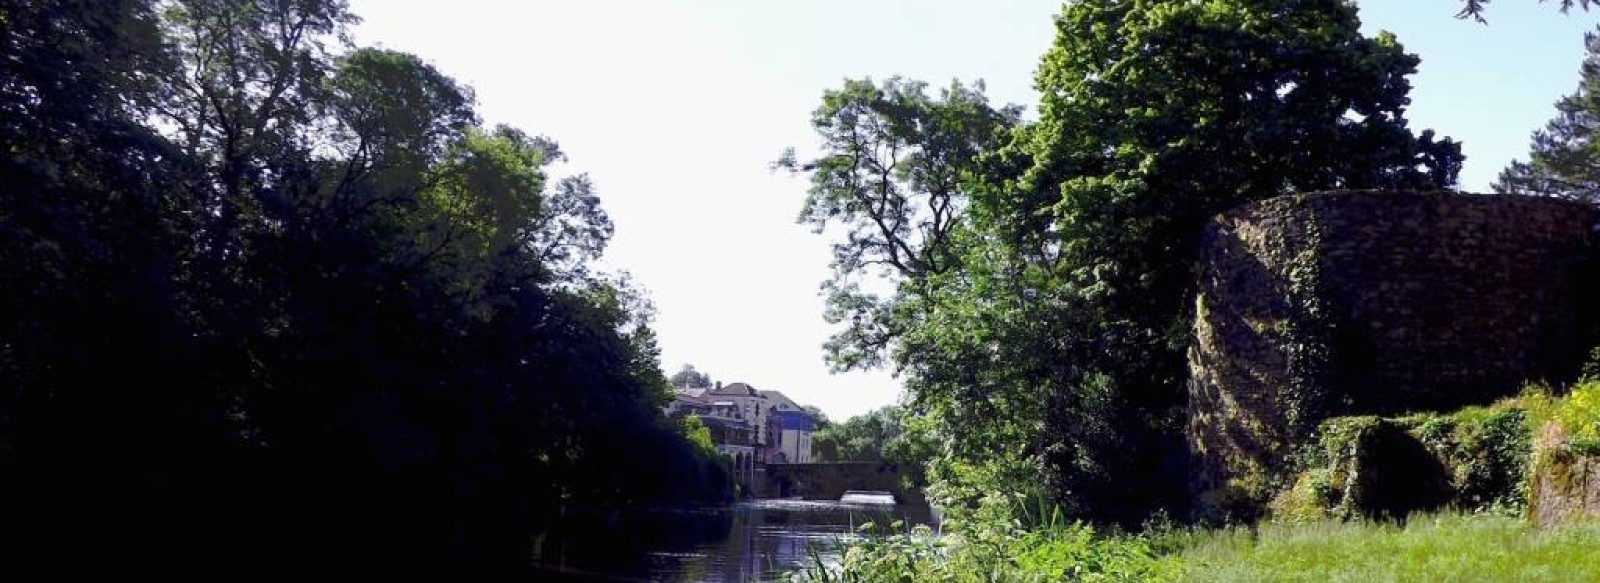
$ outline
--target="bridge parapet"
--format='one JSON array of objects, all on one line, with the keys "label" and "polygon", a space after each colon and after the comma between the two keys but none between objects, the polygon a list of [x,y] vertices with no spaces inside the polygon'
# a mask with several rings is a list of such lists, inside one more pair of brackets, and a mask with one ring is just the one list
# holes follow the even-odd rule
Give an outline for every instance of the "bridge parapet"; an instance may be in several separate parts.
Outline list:
[{"label": "bridge parapet", "polygon": [[907,488],[905,475],[897,465],[877,462],[829,462],[825,463],[767,464],[764,472],[759,472],[754,493],[761,498],[786,498],[797,497],[809,500],[837,500],[848,490],[875,490],[891,492],[901,504],[922,504],[926,502],[921,491]]}]

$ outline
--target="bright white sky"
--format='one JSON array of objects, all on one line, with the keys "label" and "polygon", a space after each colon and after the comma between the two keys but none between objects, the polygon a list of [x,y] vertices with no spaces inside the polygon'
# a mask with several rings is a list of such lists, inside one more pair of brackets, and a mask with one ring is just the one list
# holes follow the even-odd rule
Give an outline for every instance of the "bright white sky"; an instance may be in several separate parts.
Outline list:
[{"label": "bright white sky", "polygon": [[[795,222],[806,186],[803,180],[769,172],[768,165],[786,146],[814,147],[808,118],[824,91],[848,77],[901,75],[943,85],[953,78],[986,80],[991,101],[1033,104],[1032,72],[1051,39],[1059,2],[1032,0],[571,0],[493,1],[353,0],[351,9],[363,18],[356,41],[415,53],[475,90],[481,114],[489,123],[506,123],[559,140],[570,161],[560,172],[589,172],[617,229],[604,264],[633,274],[655,301],[664,368],[670,373],[687,361],[716,379],[778,390],[839,420],[895,401],[901,385],[886,372],[828,374],[820,347],[829,333],[817,291],[829,259],[827,240]],[[1366,32],[1388,29],[1424,61],[1414,83],[1411,124],[1462,140],[1468,157],[1460,186],[1483,191],[1511,158],[1526,155],[1529,133],[1552,116],[1552,101],[1575,88],[1583,37],[1600,15],[1579,12],[1566,16],[1534,0],[1495,1],[1487,27],[1452,19],[1458,0],[1369,0],[1360,2]]]}]

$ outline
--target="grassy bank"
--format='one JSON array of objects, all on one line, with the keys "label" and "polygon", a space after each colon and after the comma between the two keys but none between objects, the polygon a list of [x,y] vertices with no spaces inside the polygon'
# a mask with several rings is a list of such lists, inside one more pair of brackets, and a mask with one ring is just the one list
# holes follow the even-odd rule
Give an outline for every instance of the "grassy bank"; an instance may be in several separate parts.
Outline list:
[{"label": "grassy bank", "polygon": [[1210,531],[1173,530],[1151,535],[1107,536],[1081,525],[1059,525],[1026,530],[995,525],[970,529],[970,534],[932,538],[925,532],[870,536],[850,546],[838,564],[823,568],[820,563],[795,576],[798,581],[884,582],[1199,581],[1357,581],[1365,583],[1396,581],[1600,581],[1600,523],[1536,530],[1525,519],[1491,514],[1416,516],[1405,525],[1331,521]]},{"label": "grassy bank", "polygon": [[[1538,529],[1527,516],[1529,481],[1557,450],[1570,455],[1600,455],[1600,380],[1588,380],[1560,398],[1538,389],[1491,407],[1472,407],[1450,414],[1429,414],[1389,419],[1358,417],[1329,420],[1301,463],[1307,470],[1272,508],[1274,519],[1257,527],[1201,530],[1154,526],[1141,535],[1118,535],[1063,521],[1059,514],[1038,511],[1046,505],[1037,495],[999,494],[1008,490],[991,477],[981,490],[989,492],[972,509],[958,512],[941,537],[925,529],[887,534],[871,533],[849,544],[836,564],[820,561],[795,578],[801,581],[886,582],[1183,581],[1345,581],[1367,583],[1398,581],[1600,581],[1600,520]],[[1381,505],[1417,488],[1405,464],[1436,465],[1433,507],[1479,509],[1468,513],[1412,514],[1405,523],[1368,521],[1362,517],[1406,515],[1410,507]],[[1542,455],[1531,448],[1532,431],[1549,423],[1562,442],[1542,444]],[[1408,443],[1423,457],[1390,459]],[[1370,476],[1356,488],[1349,487],[1355,475]],[[1387,482],[1373,481],[1372,474],[1391,476]]]},{"label": "grassy bank", "polygon": [[1358,581],[1364,583],[1395,581],[1600,581],[1600,525],[1594,524],[1536,530],[1523,518],[1482,515],[1444,515],[1412,518],[1404,527],[1363,522],[1323,522],[1295,525],[1264,525],[1254,535],[1246,530],[1219,531],[1197,537],[1193,544],[1171,558],[1181,564],[1181,581]]}]

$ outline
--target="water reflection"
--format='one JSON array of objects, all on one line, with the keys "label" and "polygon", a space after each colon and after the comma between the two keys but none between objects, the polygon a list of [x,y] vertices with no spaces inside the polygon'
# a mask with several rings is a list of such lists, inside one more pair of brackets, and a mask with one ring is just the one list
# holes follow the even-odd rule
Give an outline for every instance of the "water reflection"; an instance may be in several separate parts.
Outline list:
[{"label": "water reflection", "polygon": [[716,508],[573,512],[547,531],[532,538],[532,559],[541,580],[731,582],[772,580],[802,564],[810,563],[812,548],[826,556],[833,554],[837,541],[855,531],[857,526],[870,521],[885,527],[897,519],[908,524],[928,524],[932,520],[926,507],[902,506],[876,507],[812,501],[760,500]]}]

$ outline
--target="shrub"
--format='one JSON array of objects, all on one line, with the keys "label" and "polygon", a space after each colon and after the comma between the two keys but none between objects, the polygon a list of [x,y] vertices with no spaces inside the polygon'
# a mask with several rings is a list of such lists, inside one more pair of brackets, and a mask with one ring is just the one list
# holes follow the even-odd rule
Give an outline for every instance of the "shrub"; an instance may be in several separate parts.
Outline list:
[{"label": "shrub", "polygon": [[1066,523],[1059,512],[1050,512],[1047,522],[1029,527],[1015,518],[1020,497],[997,493],[987,497],[968,517],[940,536],[924,525],[903,532],[900,524],[893,525],[896,532],[882,533],[870,528],[847,544],[837,564],[830,565],[818,553],[809,567],[791,577],[796,581],[883,582],[949,582],[1164,581],[1177,579],[1179,564],[1163,556],[1171,553],[1153,536],[1108,536],[1081,522]]},{"label": "shrub", "polygon": [[1526,473],[1532,438],[1527,412],[1515,400],[1488,407],[1470,407],[1451,414],[1426,413],[1394,418],[1364,416],[1329,419],[1320,425],[1317,437],[1298,457],[1299,472],[1269,506],[1275,520],[1303,522],[1326,518],[1402,518],[1409,512],[1449,507],[1465,510],[1521,509],[1527,500]]},{"label": "shrub", "polygon": [[1600,379],[1590,379],[1578,385],[1564,398],[1557,403],[1553,412],[1554,419],[1568,436],[1568,445],[1576,454],[1600,454]]}]

